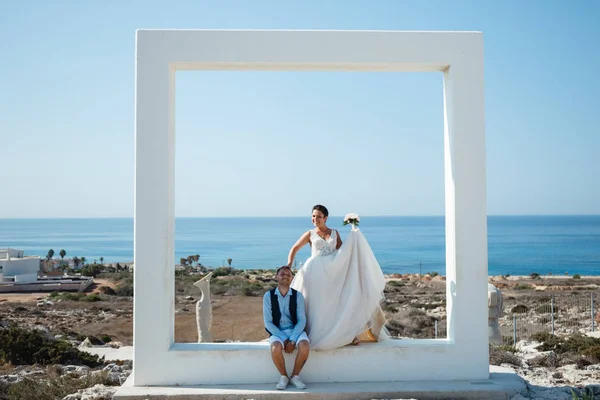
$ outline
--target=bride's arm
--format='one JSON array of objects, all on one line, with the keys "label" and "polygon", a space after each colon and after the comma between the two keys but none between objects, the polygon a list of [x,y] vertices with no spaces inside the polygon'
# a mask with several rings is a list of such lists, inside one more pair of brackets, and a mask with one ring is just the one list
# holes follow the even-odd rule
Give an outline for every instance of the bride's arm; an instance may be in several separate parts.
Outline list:
[{"label": "bride's arm", "polygon": [[309,243],[310,237],[310,231],[308,231],[303,234],[293,246],[290,250],[288,257],[288,266],[291,267],[297,252],[305,245]]},{"label": "bride's arm", "polygon": [[342,245],[342,241],[338,231],[336,229],[337,237],[336,249],[339,249]]}]

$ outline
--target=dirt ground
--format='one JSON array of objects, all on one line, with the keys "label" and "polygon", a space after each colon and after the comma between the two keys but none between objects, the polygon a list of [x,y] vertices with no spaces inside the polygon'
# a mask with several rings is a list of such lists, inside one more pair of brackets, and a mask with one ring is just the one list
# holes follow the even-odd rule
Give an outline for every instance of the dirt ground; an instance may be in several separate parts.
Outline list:
[{"label": "dirt ground", "polygon": [[[262,316],[262,297],[230,296],[213,296],[213,314],[212,327],[213,341],[233,340],[238,341],[260,341],[268,337],[264,327]],[[189,312],[176,312],[175,317],[175,342],[197,342],[197,333],[195,307],[195,302],[184,306],[177,305],[178,311],[182,308],[189,309]]]}]

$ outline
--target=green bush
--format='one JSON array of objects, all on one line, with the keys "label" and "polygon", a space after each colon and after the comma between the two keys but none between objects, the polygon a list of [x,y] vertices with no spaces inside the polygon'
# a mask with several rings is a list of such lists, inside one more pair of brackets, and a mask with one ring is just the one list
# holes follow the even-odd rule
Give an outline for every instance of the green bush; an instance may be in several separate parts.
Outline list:
[{"label": "green bush", "polygon": [[92,294],[86,295],[85,293],[77,292],[52,292],[50,296],[53,300],[77,301],[82,301],[91,302],[102,301],[101,297],[97,294]]},{"label": "green bush", "polygon": [[116,295],[116,293],[114,289],[108,286],[101,286],[97,289],[102,293],[108,295]]},{"label": "green bush", "polygon": [[112,341],[112,340],[111,336],[107,335],[103,335],[102,334],[101,339],[104,343],[108,343]]},{"label": "green bush", "polygon": [[571,277],[574,279],[581,279],[581,276],[579,274],[575,274]]},{"label": "green bush", "polygon": [[532,279],[536,279],[540,278],[540,274],[535,272],[533,273],[531,273],[530,276]]},{"label": "green bush", "polygon": [[567,337],[558,336],[545,332],[540,332],[531,336],[532,339],[542,343],[536,348],[541,351],[553,351],[557,354],[573,353],[577,355],[584,356],[593,363],[600,362],[600,339],[579,334],[575,334]]},{"label": "green bush", "polygon": [[102,267],[98,264],[91,264],[84,266],[81,270],[81,275],[84,276],[90,276],[95,277],[101,273],[102,271]]},{"label": "green bush", "polygon": [[95,302],[100,301],[102,300],[100,296],[98,294],[94,293],[91,294],[82,296],[81,300],[83,301],[90,302]]},{"label": "green bush", "polygon": [[222,276],[238,275],[237,274],[242,271],[239,271],[231,267],[219,267],[214,270],[213,273],[212,277],[215,278]]},{"label": "green bush", "polygon": [[585,348],[582,352],[582,354],[589,358],[591,362],[596,363],[600,363],[600,344],[592,346]]},{"label": "green bush", "polygon": [[128,279],[118,284],[115,290],[116,297],[117,296],[126,297],[133,297],[134,293],[133,280]]},{"label": "green bush", "polygon": [[526,290],[534,288],[531,285],[522,283],[520,283],[516,285],[511,289],[516,290]]},{"label": "green bush", "polygon": [[406,285],[406,283],[398,280],[392,280],[387,282],[387,285],[392,286],[401,287]]},{"label": "green bush", "polygon": [[511,309],[512,314],[513,313],[525,313],[529,311],[529,308],[526,306],[522,304],[519,304],[515,306]]},{"label": "green bush", "polygon": [[255,283],[245,282],[242,288],[242,291],[245,296],[258,296],[264,294],[264,290],[261,284]]},{"label": "green bush", "polygon": [[101,361],[97,356],[82,352],[75,348],[68,342],[61,340],[50,339],[41,332],[37,330],[27,330],[16,327],[0,330],[0,362],[5,363],[11,363],[14,365],[26,365],[39,364],[43,365],[54,364],[65,364],[85,365],[92,367],[100,365]]},{"label": "green bush", "polygon": [[576,393],[573,389],[570,389],[571,394],[572,396],[572,400],[595,400],[596,398],[593,392],[593,389],[589,388],[584,388],[586,389],[578,389],[579,393],[580,394]]},{"label": "green bush", "polygon": [[48,381],[26,378],[19,382],[11,385],[7,385],[4,389],[0,385],[0,399],[5,400],[52,400],[61,399],[70,394],[76,393],[78,390],[90,387],[99,384],[110,385],[111,383],[106,372],[94,375],[89,374],[80,378],[68,375],[52,379]]},{"label": "green bush", "polygon": [[491,365],[499,365],[507,363],[519,367],[521,366],[521,361],[519,357],[514,354],[514,350],[507,351],[505,346],[499,346],[489,345],[489,361]]}]

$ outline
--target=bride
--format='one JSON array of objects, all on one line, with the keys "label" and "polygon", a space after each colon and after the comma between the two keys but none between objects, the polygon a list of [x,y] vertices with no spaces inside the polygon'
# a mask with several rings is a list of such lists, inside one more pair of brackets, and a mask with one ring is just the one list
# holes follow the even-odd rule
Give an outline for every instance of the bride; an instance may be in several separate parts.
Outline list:
[{"label": "bride", "polygon": [[311,245],[311,255],[296,275],[290,286],[304,294],[307,319],[306,331],[309,337],[312,349],[317,350],[333,349],[349,344],[357,344],[361,341],[373,341],[382,340],[385,335],[382,331],[385,322],[380,304],[383,299],[383,292],[385,285],[385,279],[378,263],[366,239],[358,229],[353,228],[343,244],[338,232],[327,227],[328,209],[321,205],[315,205],[312,212],[312,222],[315,228],[304,233],[289,251],[288,264],[290,268],[298,251],[307,243]]}]

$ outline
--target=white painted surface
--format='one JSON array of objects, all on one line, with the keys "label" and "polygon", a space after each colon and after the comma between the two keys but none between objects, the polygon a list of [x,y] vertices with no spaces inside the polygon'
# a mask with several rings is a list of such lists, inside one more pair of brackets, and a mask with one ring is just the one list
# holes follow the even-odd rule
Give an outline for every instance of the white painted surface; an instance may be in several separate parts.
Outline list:
[{"label": "white painted surface", "polygon": [[[487,245],[483,68],[483,35],[475,32],[275,31],[195,31],[139,30],[136,42],[136,68],[135,221],[134,225],[135,279],[134,318],[134,385],[257,383],[273,382],[276,373],[264,344],[174,344],[174,217],[175,71],[181,70],[418,71],[442,71],[444,75],[446,234],[448,340],[403,341],[312,353],[303,375],[310,382],[488,379],[487,300]],[[460,359],[460,368],[453,367]]]},{"label": "white painted surface", "polygon": [[112,399],[125,400],[170,399],[218,399],[222,400],[257,399],[296,399],[315,400],[398,399],[471,399],[482,400],[509,399],[518,393],[527,393],[526,382],[512,370],[490,365],[490,379],[481,381],[462,380],[446,381],[433,380],[414,382],[341,383],[311,383],[306,390],[298,390],[291,386],[284,391],[276,391],[274,381],[267,384],[245,384],[222,386],[212,386],[145,387],[133,387],[130,377],[116,392]]},{"label": "white painted surface", "polygon": [[17,283],[27,283],[36,281],[38,272],[40,269],[40,257],[36,256],[32,256],[24,257],[24,253],[22,250],[8,249],[2,249],[0,252],[0,282],[11,280]]},{"label": "white painted surface", "polygon": [[6,249],[0,249],[0,260],[4,259],[13,258],[23,258],[24,256],[24,251],[10,248]]}]

